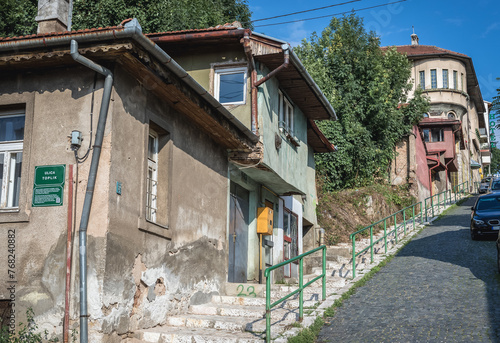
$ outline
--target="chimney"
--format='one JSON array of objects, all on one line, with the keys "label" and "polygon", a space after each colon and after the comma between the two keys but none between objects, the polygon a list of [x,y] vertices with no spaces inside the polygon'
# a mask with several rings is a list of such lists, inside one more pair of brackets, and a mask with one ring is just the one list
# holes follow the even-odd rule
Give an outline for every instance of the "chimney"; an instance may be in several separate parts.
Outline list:
[{"label": "chimney", "polygon": [[419,39],[417,35],[416,35],[414,31],[414,27],[412,27],[413,29],[413,34],[411,36],[411,44],[412,46],[416,46],[419,45]]},{"label": "chimney", "polygon": [[35,19],[38,23],[37,33],[41,33],[60,32],[67,31],[71,24],[70,21],[70,9],[72,0],[38,0],[38,14]]}]

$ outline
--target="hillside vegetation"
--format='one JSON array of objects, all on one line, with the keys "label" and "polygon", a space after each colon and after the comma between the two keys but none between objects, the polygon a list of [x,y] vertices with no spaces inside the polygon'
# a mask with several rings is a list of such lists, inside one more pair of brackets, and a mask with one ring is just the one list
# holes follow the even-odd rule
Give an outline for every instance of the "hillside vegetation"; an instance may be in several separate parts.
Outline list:
[{"label": "hillside vegetation", "polygon": [[319,226],[325,228],[325,243],[330,246],[339,243],[350,242],[349,235],[354,232],[415,203],[416,199],[411,195],[408,186],[393,186],[383,183],[378,183],[365,187],[329,192],[323,190],[321,179],[318,182],[318,199],[319,203],[317,208],[318,220]]}]

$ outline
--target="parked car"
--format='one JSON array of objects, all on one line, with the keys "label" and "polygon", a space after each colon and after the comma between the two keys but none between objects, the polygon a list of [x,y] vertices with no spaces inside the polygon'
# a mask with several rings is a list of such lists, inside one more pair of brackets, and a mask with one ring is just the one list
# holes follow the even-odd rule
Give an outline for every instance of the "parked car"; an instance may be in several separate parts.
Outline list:
[{"label": "parked car", "polygon": [[492,193],[496,193],[500,192],[500,178],[492,177],[490,181],[489,186],[487,192]]},{"label": "parked car", "polygon": [[479,236],[490,237],[498,237],[500,230],[500,194],[496,193],[492,193],[484,195],[478,197],[475,204],[471,209],[470,235],[472,240],[476,240]]},{"label": "parked car", "polygon": [[481,180],[481,182],[478,191],[480,194],[485,193],[487,193],[489,188],[490,182],[492,178],[493,177],[486,177]]}]

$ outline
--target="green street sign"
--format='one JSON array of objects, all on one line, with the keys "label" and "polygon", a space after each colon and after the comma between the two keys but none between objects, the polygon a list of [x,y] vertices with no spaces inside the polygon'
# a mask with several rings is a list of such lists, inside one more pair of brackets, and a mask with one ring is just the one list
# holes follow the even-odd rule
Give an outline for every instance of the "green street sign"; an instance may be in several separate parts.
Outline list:
[{"label": "green street sign", "polygon": [[64,186],[52,186],[50,187],[34,187],[33,194],[33,202],[32,206],[36,207],[51,206],[61,206],[63,203],[63,192]]},{"label": "green street sign", "polygon": [[35,166],[35,186],[54,185],[64,185],[65,181],[65,165],[53,165],[49,166]]},{"label": "green street sign", "polygon": [[53,165],[49,166],[35,166],[35,172],[32,205],[34,207],[59,206],[63,206],[63,198],[65,178],[65,165]]}]

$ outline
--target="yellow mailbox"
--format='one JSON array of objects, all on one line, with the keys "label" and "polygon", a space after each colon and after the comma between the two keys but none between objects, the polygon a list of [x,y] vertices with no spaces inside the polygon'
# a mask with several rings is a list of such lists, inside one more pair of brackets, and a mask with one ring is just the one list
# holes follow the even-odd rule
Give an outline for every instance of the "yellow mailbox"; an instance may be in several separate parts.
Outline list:
[{"label": "yellow mailbox", "polygon": [[267,207],[260,207],[258,208],[257,219],[257,232],[258,234],[267,235],[272,235],[273,231],[273,211],[271,208]]}]

